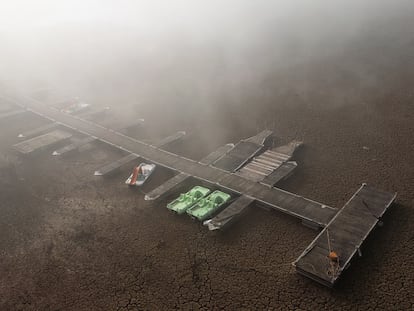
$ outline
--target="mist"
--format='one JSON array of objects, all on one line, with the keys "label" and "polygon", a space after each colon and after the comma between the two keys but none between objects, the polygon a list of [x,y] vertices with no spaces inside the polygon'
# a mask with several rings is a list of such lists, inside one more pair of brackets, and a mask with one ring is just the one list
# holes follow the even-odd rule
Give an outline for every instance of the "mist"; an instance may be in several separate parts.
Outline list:
[{"label": "mist", "polygon": [[413,41],[413,1],[305,1],[161,1],[23,1],[4,2],[0,6],[0,80],[2,84],[12,86],[25,91],[48,87],[81,97],[93,103],[120,107],[126,113],[150,108],[156,114],[162,113],[172,116],[178,111],[187,116],[199,114],[215,117],[225,111],[248,113],[254,118],[255,111],[271,106],[296,105],[334,107],[364,101],[364,91],[371,92],[385,83],[383,79],[392,74],[396,59],[400,60],[406,44]]}]

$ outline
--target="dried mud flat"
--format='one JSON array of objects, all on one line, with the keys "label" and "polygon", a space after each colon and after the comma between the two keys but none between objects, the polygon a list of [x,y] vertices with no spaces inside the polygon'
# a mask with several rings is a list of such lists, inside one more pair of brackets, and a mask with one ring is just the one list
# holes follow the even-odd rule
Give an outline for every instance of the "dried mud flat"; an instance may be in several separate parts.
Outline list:
[{"label": "dried mud flat", "polygon": [[[385,190],[398,191],[398,201],[385,217],[384,225],[376,230],[363,249],[363,257],[357,259],[335,289],[329,290],[295,273],[291,264],[316,235],[315,231],[302,226],[296,219],[277,213],[254,208],[237,224],[228,231],[220,234],[210,234],[206,228],[186,217],[178,217],[165,210],[166,200],[149,203],[143,200],[143,193],[171,176],[171,172],[160,170],[152,181],[141,191],[127,187],[122,183],[129,172],[129,166],[109,178],[96,178],[92,172],[105,163],[120,156],[119,152],[101,144],[94,144],[91,149],[65,158],[51,157],[50,150],[30,157],[20,157],[11,149],[19,132],[42,124],[42,120],[30,115],[19,115],[0,122],[0,310],[64,310],[257,309],[310,310],[336,309],[347,310],[412,310],[414,306],[414,208],[414,175],[412,161],[414,157],[414,95],[412,70],[409,74],[400,76],[380,97],[366,96],[366,101],[327,108],[303,104],[289,105],[289,98],[279,98],[288,104],[280,106],[267,105],[259,115],[254,105],[240,108],[243,114],[267,122],[283,142],[299,136],[307,144],[296,156],[299,166],[297,172],[280,187],[335,207],[341,207],[363,181]],[[219,144],[242,138],[257,129],[246,129],[233,119],[233,112],[229,110],[220,125],[223,129]],[[206,122],[197,125],[206,132],[211,124]],[[195,150],[190,156],[201,156]]]}]

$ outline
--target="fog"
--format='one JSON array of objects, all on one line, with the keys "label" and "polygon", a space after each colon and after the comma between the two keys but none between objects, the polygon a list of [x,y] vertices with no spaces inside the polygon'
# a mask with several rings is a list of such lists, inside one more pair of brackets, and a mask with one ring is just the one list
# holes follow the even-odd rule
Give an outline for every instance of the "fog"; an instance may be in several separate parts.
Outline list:
[{"label": "fog", "polygon": [[185,110],[185,114],[207,114],[214,117],[221,111],[244,111],[242,107],[255,106],[265,109],[271,105],[321,105],[332,107],[364,101],[362,93],[375,90],[391,72],[396,60],[403,56],[405,45],[413,40],[413,1],[368,0],[364,1],[305,1],[248,1],[244,0],[214,1],[191,1],[187,0],[165,1],[101,1],[97,0],[55,1],[18,1],[3,1],[0,5],[0,82],[26,91],[47,86],[84,98],[96,104],[118,106],[126,111],[152,108],[154,112],[172,113]]}]

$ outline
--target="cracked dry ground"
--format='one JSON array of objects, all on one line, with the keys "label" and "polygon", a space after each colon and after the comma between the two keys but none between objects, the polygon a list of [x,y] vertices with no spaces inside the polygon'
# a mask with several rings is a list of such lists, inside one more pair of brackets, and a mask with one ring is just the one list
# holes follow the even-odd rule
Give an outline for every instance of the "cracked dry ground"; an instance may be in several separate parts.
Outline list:
[{"label": "cracked dry ground", "polygon": [[[365,105],[364,109],[351,105],[323,111],[287,107],[272,111],[275,132],[287,142],[298,131],[307,144],[296,156],[300,169],[281,187],[335,207],[341,207],[363,181],[383,189],[399,191],[398,202],[386,216],[384,226],[377,229],[363,249],[363,257],[356,260],[335,289],[330,290],[296,274],[290,264],[316,236],[316,232],[301,225],[296,219],[277,213],[254,208],[230,230],[221,234],[211,234],[204,227],[185,216],[179,217],[165,210],[166,200],[150,203],[144,201],[142,192],[125,186],[122,181],[129,172],[128,167],[110,178],[96,178],[91,173],[103,164],[120,156],[118,151],[97,144],[90,150],[65,158],[46,157],[47,152],[25,158],[17,155],[10,148],[22,126],[29,128],[40,124],[42,120],[17,116],[1,123],[0,192],[0,310],[77,310],[236,309],[279,309],[288,310],[356,309],[407,310],[414,308],[414,256],[413,166],[413,93],[401,98],[395,95],[389,98],[392,105]],[[160,170],[145,191],[167,179],[171,174]],[[230,138],[230,129],[222,140]]]}]

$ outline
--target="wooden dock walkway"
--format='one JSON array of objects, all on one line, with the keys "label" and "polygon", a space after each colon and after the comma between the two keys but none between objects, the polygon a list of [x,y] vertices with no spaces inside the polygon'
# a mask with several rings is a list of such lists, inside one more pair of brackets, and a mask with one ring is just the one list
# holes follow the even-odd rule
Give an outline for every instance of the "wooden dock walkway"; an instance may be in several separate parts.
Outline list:
[{"label": "wooden dock walkway", "polygon": [[45,132],[55,128],[59,125],[58,124],[53,122],[54,123],[49,123],[39,127],[23,132],[18,135],[18,138],[23,138],[37,136]]},{"label": "wooden dock walkway", "polygon": [[121,158],[102,167],[94,172],[95,177],[96,176],[102,176],[107,175],[113,172],[122,166],[136,159],[137,159],[137,155],[133,154],[129,154]]},{"label": "wooden dock walkway", "polygon": [[[145,143],[133,138],[105,127],[69,114],[51,108],[35,100],[27,97],[19,97],[14,101],[26,107],[33,112],[80,132],[89,135],[118,148],[131,153],[148,160],[154,163],[216,185],[221,188],[252,197],[258,202],[276,210],[299,218],[316,226],[323,227],[329,222],[338,210],[325,205],[285,191],[258,183],[214,167],[201,164],[199,162],[176,155]],[[251,145],[247,153],[254,155],[260,147],[256,141],[245,140],[244,142]],[[268,132],[263,132],[263,140],[268,136]]]},{"label": "wooden dock walkway", "polygon": [[[326,286],[332,287],[340,277],[344,270],[348,268],[353,257],[360,251],[360,247],[380,220],[383,215],[395,199],[396,194],[378,190],[365,184],[360,188],[346,204],[333,218],[328,224],[299,257],[294,263],[297,271],[302,274]],[[329,259],[328,256],[333,251],[338,257],[337,261]]]},{"label": "wooden dock walkway", "polygon": [[248,196],[242,195],[233,202],[213,218],[204,222],[204,225],[208,226],[210,231],[219,230],[223,230],[229,226],[245,212],[254,201],[254,199]]},{"label": "wooden dock walkway", "polygon": [[52,153],[52,155],[57,156],[63,155],[79,149],[79,148],[96,140],[96,138],[89,136],[88,136],[84,138],[76,141],[61,148],[56,150]]},{"label": "wooden dock walkway", "polygon": [[18,151],[23,154],[28,154],[40,149],[42,149],[69,138],[73,135],[64,131],[58,130],[54,130],[54,131],[32,138],[16,144],[13,147]]}]

